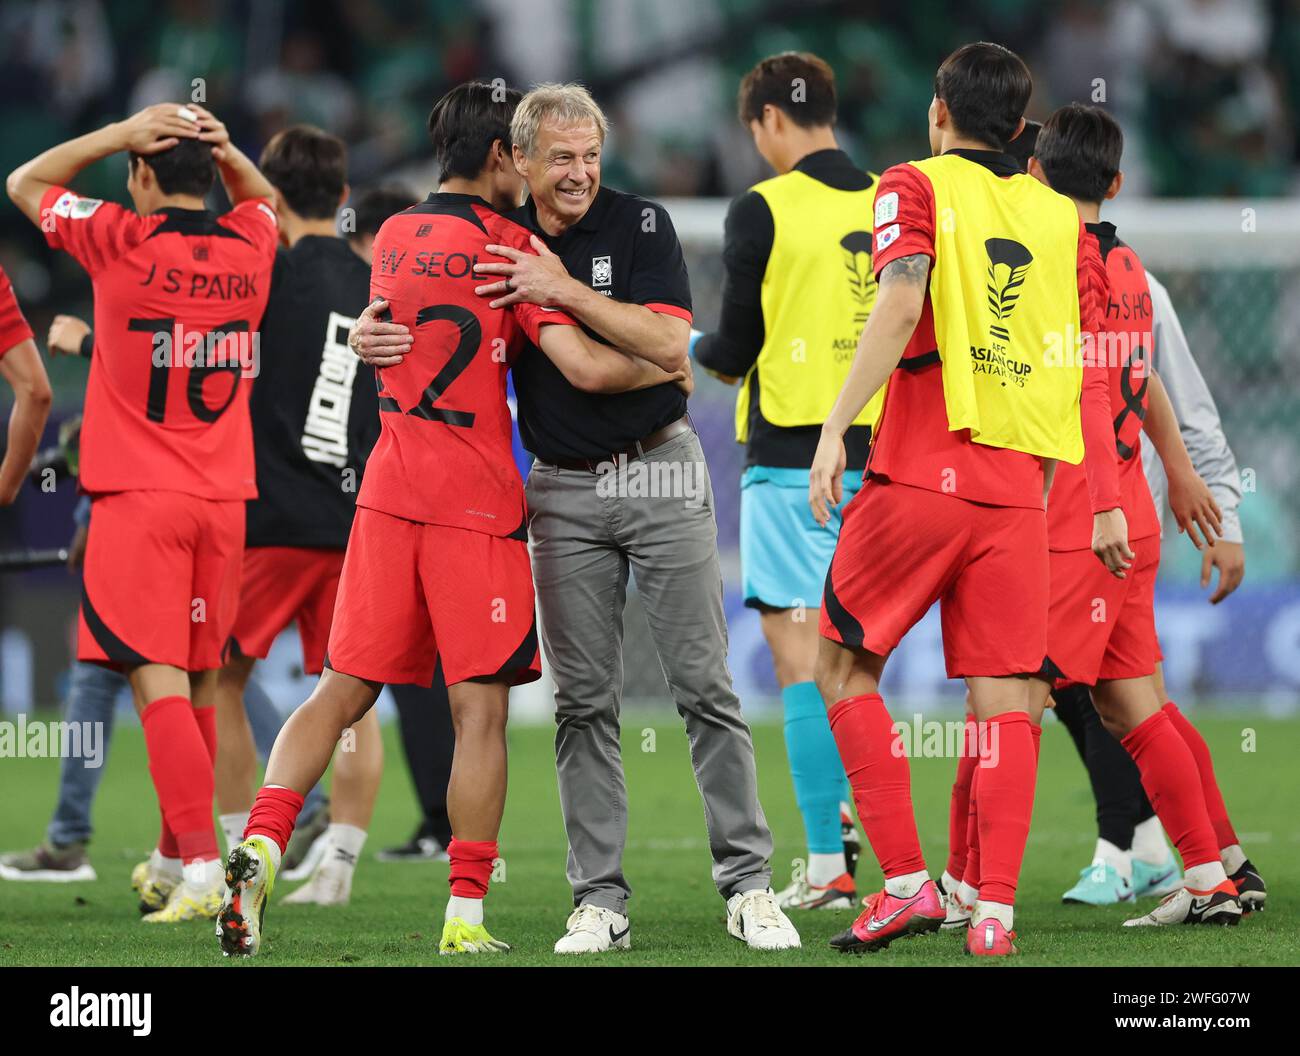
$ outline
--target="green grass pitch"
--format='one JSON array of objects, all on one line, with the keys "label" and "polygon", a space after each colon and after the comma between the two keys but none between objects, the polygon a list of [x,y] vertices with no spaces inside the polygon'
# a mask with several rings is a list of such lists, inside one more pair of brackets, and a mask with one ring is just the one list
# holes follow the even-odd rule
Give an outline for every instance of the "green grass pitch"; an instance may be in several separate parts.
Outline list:
[{"label": "green grass pitch", "polygon": [[[514,946],[504,957],[439,958],[435,950],[446,892],[446,864],[380,864],[371,857],[376,849],[406,838],[415,820],[413,799],[393,729],[386,730],[387,771],[350,906],[335,908],[269,906],[262,955],[250,963],[276,966],[419,965],[826,965],[861,967],[966,964],[959,932],[901,941],[880,954],[851,958],[827,948],[827,939],[851,920],[849,912],[796,914],[804,948],[777,954],[753,953],[725,933],[723,904],[712,887],[701,807],[691,774],[684,733],[674,717],[628,715],[623,725],[631,820],[626,870],[635,894],[630,908],[633,948],[595,958],[558,958],[550,952],[571,907],[549,727],[511,730],[511,784],[502,839],[506,876],[488,895],[488,922],[493,933]],[[1021,879],[1017,924],[1024,965],[1264,965],[1300,963],[1300,932],[1291,880],[1300,870],[1300,723],[1246,716],[1200,720],[1247,851],[1270,884],[1269,909],[1233,928],[1120,929],[1132,907],[1063,907],[1058,899],[1090,857],[1094,831],[1087,779],[1064,729],[1050,719],[1044,736],[1034,821]],[[95,813],[97,832],[91,850],[99,881],[66,885],[1,883],[0,965],[210,965],[223,962],[210,923],[154,927],[140,923],[129,886],[129,869],[149,851],[157,831],[157,813],[138,728],[124,724],[116,733]],[[55,798],[57,761],[0,759],[0,848],[16,850],[40,839]],[[755,726],[762,800],[776,836],[774,887],[782,887],[803,844],[778,723]],[[928,863],[937,877],[945,862],[947,804],[953,761],[912,760],[915,804]],[[880,874],[868,852],[860,871],[860,895],[880,883]]]}]

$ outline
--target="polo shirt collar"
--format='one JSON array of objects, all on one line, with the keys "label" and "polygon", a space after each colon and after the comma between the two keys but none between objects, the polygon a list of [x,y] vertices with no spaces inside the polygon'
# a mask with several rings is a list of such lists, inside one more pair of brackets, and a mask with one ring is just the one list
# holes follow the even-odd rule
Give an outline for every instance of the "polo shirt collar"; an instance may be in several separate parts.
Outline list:
[{"label": "polo shirt collar", "polygon": [[966,148],[952,148],[944,152],[944,156],[955,155],[985,167],[998,176],[1009,176],[1024,173],[1013,156],[1001,151]]},{"label": "polo shirt collar", "polygon": [[530,194],[525,206],[531,227],[548,238],[562,238],[571,231],[578,230],[591,233],[599,230],[610,203],[611,193],[603,184],[599,189],[591,205],[583,217],[569,227],[557,237],[544,233],[538,224],[535,203]]}]

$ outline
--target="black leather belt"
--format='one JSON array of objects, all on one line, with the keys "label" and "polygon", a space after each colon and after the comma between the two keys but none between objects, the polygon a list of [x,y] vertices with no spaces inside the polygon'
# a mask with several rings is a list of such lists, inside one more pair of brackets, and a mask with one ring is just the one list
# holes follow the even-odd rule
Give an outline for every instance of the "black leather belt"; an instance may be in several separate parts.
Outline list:
[{"label": "black leather belt", "polygon": [[598,473],[602,465],[617,464],[621,458],[629,461],[637,459],[669,442],[679,436],[693,429],[688,416],[685,415],[653,432],[629,448],[589,459],[555,459],[551,464],[563,469]]}]

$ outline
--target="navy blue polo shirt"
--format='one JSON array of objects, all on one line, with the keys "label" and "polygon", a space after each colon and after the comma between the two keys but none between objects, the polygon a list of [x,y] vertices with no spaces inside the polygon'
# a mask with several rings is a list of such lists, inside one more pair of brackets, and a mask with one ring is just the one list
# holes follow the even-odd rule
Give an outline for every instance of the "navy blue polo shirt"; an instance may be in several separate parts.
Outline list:
[{"label": "navy blue polo shirt", "polygon": [[[691,302],[688,274],[682,250],[666,210],[649,200],[602,186],[584,217],[554,238],[540,229],[532,200],[507,216],[537,234],[562,261],[570,276],[604,295],[691,321]],[[636,442],[686,414],[686,396],[672,382],[628,393],[608,394],[585,393],[572,386],[539,348],[528,345],[513,366],[520,435],[526,447],[544,461],[588,459],[634,447]],[[588,329],[594,340],[607,340]]]}]

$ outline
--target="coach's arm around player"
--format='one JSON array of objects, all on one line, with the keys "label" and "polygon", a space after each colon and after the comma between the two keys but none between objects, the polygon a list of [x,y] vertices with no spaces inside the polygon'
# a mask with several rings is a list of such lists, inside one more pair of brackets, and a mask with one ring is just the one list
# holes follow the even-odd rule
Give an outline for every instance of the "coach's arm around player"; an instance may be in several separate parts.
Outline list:
[{"label": "coach's arm around player", "polygon": [[534,234],[530,238],[533,255],[507,246],[488,245],[487,250],[507,258],[507,263],[483,263],[476,266],[476,273],[504,275],[504,279],[476,289],[477,294],[493,297],[490,307],[498,308],[524,302],[562,309],[598,333],[624,353],[646,360],[669,372],[680,370],[688,358],[691,326],[688,321],[639,304],[624,302],[604,296],[569,275],[560,259]]},{"label": "coach's arm around player", "polygon": [[[694,389],[693,375],[687,359],[677,368],[669,371],[648,360],[611,347],[590,338],[577,327],[548,326],[541,329],[539,346],[572,386],[586,392],[606,394],[633,391],[673,382],[689,396]],[[411,348],[410,330],[402,324],[382,321],[379,317],[389,305],[380,299],[372,302],[361,314],[349,335],[349,345],[364,362],[375,368],[391,367],[401,363]]]}]

